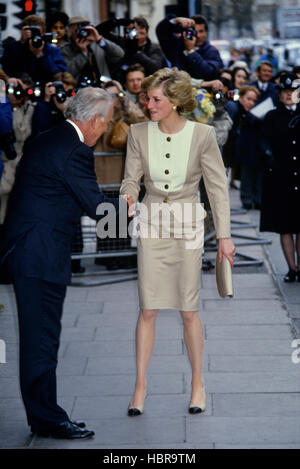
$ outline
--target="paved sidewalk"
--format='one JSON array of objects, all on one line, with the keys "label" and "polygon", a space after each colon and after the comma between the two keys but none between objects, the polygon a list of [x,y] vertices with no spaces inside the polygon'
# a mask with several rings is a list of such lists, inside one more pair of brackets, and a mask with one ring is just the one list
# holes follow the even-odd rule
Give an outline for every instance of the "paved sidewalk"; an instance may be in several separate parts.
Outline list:
[{"label": "paved sidewalk", "polygon": [[[291,357],[294,350],[291,345],[296,333],[299,308],[299,284],[278,287],[277,281],[286,271],[274,236],[272,246],[247,246],[237,250],[264,259],[264,265],[257,268],[251,267],[235,268],[234,273],[235,298],[223,300],[218,297],[213,272],[202,273],[201,316],[205,326],[205,344],[204,373],[207,395],[207,409],[204,414],[192,416],[187,411],[190,395],[191,374],[183,339],[183,330],[179,313],[175,311],[161,311],[158,318],[156,344],[148,375],[149,392],[143,416],[132,419],[126,416],[126,411],[134,386],[135,375],[134,348],[135,325],[138,312],[138,302],[136,281],[98,287],[69,287],[65,306],[58,372],[58,387],[59,401],[73,418],[84,419],[96,433],[93,439],[79,442],[30,437],[18,385],[18,355],[16,310],[11,286],[0,286],[0,302],[6,306],[0,314],[0,339],[6,340],[7,364],[0,364],[0,448],[251,448],[300,448],[300,364],[293,364]],[[257,220],[258,212],[251,212],[233,217],[241,221]],[[239,207],[238,191],[231,191],[232,207]],[[238,230],[245,234],[255,234],[256,229]],[[296,320],[290,321],[293,313]]]}]

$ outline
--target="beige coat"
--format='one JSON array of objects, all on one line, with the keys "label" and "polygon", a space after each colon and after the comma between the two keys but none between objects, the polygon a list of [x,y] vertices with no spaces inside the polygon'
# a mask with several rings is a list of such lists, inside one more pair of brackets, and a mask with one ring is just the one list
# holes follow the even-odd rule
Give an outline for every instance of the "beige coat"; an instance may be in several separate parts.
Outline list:
[{"label": "beige coat", "polygon": [[[186,148],[190,148],[187,165],[185,181],[181,189],[172,192],[159,189],[152,179],[150,173],[148,149],[148,123],[142,123],[131,126],[127,146],[127,152],[125,170],[125,176],[120,189],[120,194],[130,194],[137,201],[140,189],[139,183],[143,176],[146,189],[146,194],[142,202],[150,215],[147,222],[151,229],[154,224],[151,212],[152,203],[160,204],[163,209],[170,209],[175,202],[183,207],[188,203],[193,207],[199,204],[198,190],[200,180],[203,176],[212,211],[217,238],[230,237],[230,208],[226,174],[213,127],[195,122],[191,142],[187,142]],[[198,311],[200,295],[200,276],[204,235],[203,211],[202,220],[195,217],[195,210],[191,213],[192,218],[187,225],[187,229],[182,230],[182,235],[178,237],[178,231],[180,227],[174,215],[171,236],[165,240],[161,230],[158,237],[151,236],[152,230],[147,231],[148,236],[144,236],[146,223],[141,210],[141,215],[138,220],[140,227],[140,235],[137,239],[138,253],[139,287],[140,307],[146,309],[177,309],[183,311]],[[200,241],[194,248],[187,248],[186,240],[191,240],[192,233],[200,234]],[[165,167],[172,156],[166,154]],[[172,135],[166,135],[166,140],[172,139]]]}]

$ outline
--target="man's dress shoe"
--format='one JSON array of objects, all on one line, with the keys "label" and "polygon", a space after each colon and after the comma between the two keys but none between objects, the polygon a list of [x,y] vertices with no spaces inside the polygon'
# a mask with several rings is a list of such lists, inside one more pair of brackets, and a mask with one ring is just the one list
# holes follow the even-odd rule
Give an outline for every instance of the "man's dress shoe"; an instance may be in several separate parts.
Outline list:
[{"label": "man's dress shoe", "polygon": [[[50,436],[54,438],[63,439],[82,439],[89,438],[95,435],[93,431],[85,428],[81,428],[77,425],[70,421],[65,421],[58,425],[55,429],[35,432],[33,428],[32,430],[37,436],[41,436],[45,437]],[[79,423],[84,424],[84,421]]]}]

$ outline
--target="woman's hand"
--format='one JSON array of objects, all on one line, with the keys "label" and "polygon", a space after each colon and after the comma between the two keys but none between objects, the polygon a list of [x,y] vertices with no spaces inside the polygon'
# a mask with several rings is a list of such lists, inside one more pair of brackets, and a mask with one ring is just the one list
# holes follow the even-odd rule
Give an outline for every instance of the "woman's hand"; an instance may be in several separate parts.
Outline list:
[{"label": "woman's hand", "polygon": [[136,207],[136,204],[132,196],[128,194],[123,194],[122,197],[127,201],[128,205],[128,216],[130,217],[134,216]]},{"label": "woman's hand", "polygon": [[223,256],[224,255],[229,261],[232,268],[234,265],[234,259],[235,247],[230,238],[221,238],[219,239],[218,252],[218,256],[219,262],[222,262]]}]

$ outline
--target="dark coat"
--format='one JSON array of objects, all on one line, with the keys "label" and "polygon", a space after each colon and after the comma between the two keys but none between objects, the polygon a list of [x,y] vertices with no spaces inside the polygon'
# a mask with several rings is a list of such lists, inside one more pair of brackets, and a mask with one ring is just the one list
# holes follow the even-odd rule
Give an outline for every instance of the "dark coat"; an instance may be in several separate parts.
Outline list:
[{"label": "dark coat", "polygon": [[10,197],[0,253],[0,258],[5,259],[12,264],[12,270],[22,276],[38,278],[59,284],[69,284],[71,277],[71,243],[78,223],[83,212],[93,219],[97,219],[96,210],[99,204],[106,201],[118,206],[118,199],[107,199],[99,189],[94,170],[94,160],[93,151],[86,145],[80,142],[76,130],[67,121],[39,135],[28,144],[18,167],[15,184]]},{"label": "dark coat", "polygon": [[233,125],[230,131],[228,139],[223,149],[223,155],[226,166],[234,167],[245,166],[256,166],[260,164],[259,145],[260,130],[261,126],[261,121],[249,112],[246,112],[242,105],[238,102],[229,101],[226,105],[225,109],[233,121]]},{"label": "dark coat", "polygon": [[280,103],[277,109],[269,112],[266,116],[263,123],[263,131],[262,146],[265,157],[265,165],[260,226],[260,230],[281,233],[300,233],[300,135],[300,105],[299,103],[295,112],[288,110],[284,105]]},{"label": "dark coat", "polygon": [[62,112],[57,108],[52,100],[50,102],[42,101],[38,101],[36,104],[32,119],[32,132],[31,136],[33,137],[40,133],[53,127],[64,121],[64,116]]},{"label": "dark coat", "polygon": [[142,65],[145,69],[146,76],[154,73],[158,70],[162,68],[167,66],[166,60],[163,56],[162,51],[159,45],[154,43],[148,38],[144,46],[138,47],[136,41],[125,40],[125,39],[116,35],[110,32],[109,37],[112,41],[114,41],[124,49],[125,53],[124,57],[119,61],[117,66],[115,69],[115,75],[120,68],[126,70],[126,66],[129,66],[138,63]]},{"label": "dark coat", "polygon": [[67,66],[59,49],[51,44],[46,43],[43,50],[43,57],[37,59],[30,51],[27,43],[24,44],[19,41],[14,41],[7,46],[2,59],[3,69],[10,77],[14,77],[21,73],[25,72],[29,74],[34,81],[38,81],[44,83],[51,81],[54,74],[61,72],[67,71]]},{"label": "dark coat", "polygon": [[279,105],[279,94],[277,86],[273,83],[269,81],[267,89],[264,91],[260,90],[259,86],[258,81],[255,81],[251,83],[250,82],[249,86],[253,86],[257,88],[260,92],[260,96],[256,103],[256,105],[257,105],[264,101],[268,98],[270,97],[275,105]]},{"label": "dark coat", "polygon": [[218,73],[224,66],[223,62],[217,49],[207,41],[193,53],[186,55],[183,53],[184,49],[183,41],[181,37],[177,37],[176,33],[181,32],[177,24],[171,24],[170,19],[175,18],[175,15],[169,15],[157,25],[156,32],[158,38],[162,49],[166,57],[171,63],[172,67],[177,67],[181,70],[187,71],[192,77],[207,80],[212,80],[218,78]]}]

